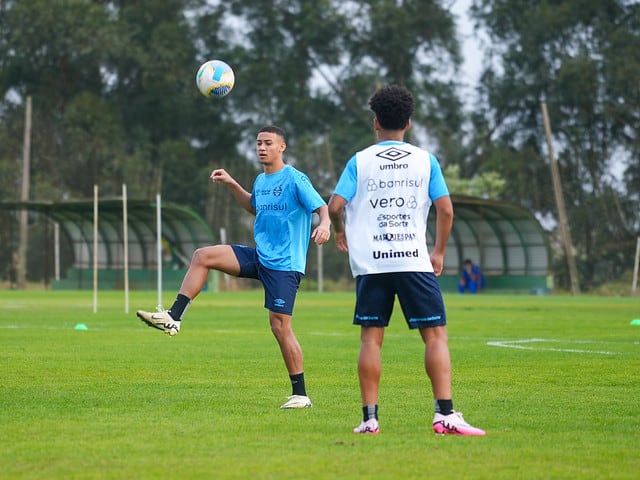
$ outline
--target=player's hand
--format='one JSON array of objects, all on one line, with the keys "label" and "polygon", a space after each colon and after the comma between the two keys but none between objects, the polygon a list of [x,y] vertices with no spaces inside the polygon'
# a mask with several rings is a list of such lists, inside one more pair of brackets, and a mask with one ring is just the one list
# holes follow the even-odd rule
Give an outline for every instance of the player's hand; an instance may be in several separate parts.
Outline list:
[{"label": "player's hand", "polygon": [[317,226],[313,231],[311,236],[314,241],[317,245],[321,245],[327,242],[330,238],[330,228],[325,227],[321,226]]},{"label": "player's hand", "polygon": [[443,269],[444,261],[444,257],[443,255],[435,254],[431,253],[430,258],[432,265],[433,266],[435,275],[438,276],[442,273]]},{"label": "player's hand", "polygon": [[334,236],[337,247],[340,251],[344,252],[348,252],[348,246],[345,232],[335,232]]},{"label": "player's hand", "polygon": [[218,183],[229,184],[234,182],[233,178],[223,169],[214,169],[210,175],[210,178],[213,183]]}]

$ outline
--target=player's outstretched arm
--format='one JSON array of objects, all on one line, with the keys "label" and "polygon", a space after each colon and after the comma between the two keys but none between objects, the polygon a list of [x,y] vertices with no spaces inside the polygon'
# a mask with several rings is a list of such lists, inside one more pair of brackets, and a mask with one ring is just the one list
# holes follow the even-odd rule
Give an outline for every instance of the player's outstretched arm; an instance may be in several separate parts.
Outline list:
[{"label": "player's outstretched arm", "polygon": [[219,183],[227,185],[239,205],[253,215],[256,213],[251,204],[251,194],[247,191],[224,169],[217,169],[212,171],[210,178],[213,183]]}]

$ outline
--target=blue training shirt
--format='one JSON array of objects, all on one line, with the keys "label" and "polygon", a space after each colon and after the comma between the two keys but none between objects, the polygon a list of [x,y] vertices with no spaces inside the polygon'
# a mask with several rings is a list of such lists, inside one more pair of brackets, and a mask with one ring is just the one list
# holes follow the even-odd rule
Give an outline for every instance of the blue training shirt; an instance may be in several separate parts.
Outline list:
[{"label": "blue training shirt", "polygon": [[254,235],[257,253],[261,264],[269,269],[283,271],[295,271],[305,274],[306,260],[310,237],[312,212],[326,203],[314,188],[307,176],[289,164],[279,171],[271,174],[260,173],[255,180],[251,195],[251,203],[256,212]]}]

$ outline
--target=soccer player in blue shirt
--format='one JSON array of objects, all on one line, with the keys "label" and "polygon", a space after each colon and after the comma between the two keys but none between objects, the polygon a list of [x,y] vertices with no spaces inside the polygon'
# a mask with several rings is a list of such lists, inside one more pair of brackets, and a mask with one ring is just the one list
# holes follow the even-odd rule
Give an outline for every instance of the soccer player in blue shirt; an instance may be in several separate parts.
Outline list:
[{"label": "soccer player in blue shirt", "polygon": [[[306,267],[306,258],[310,237],[319,246],[330,239],[330,221],[326,203],[314,188],[306,175],[293,167],[284,163],[283,154],[286,148],[285,132],[277,126],[266,126],[259,130],[256,142],[257,156],[264,170],[255,180],[251,193],[247,192],[225,169],[215,169],[209,177],[214,183],[226,185],[239,204],[255,217],[254,230],[255,248],[241,245],[218,245],[199,248],[195,252],[176,299],[170,310],[154,312],[138,311],[137,316],[148,325],[173,336],[179,333],[183,314],[204,286],[211,268],[237,277],[258,279],[263,284],[265,293],[265,307],[268,311],[271,329],[279,345],[292,385],[292,394],[281,408],[302,408],[312,406],[305,385],[302,350],[292,328],[292,315],[297,291]],[[311,232],[313,212],[319,214],[319,224]]]}]

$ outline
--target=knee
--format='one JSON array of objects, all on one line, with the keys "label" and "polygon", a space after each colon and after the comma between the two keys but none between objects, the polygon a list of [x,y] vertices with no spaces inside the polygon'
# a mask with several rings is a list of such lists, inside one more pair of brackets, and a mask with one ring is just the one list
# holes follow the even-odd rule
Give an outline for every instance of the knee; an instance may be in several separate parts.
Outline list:
[{"label": "knee", "polygon": [[191,264],[194,265],[206,265],[206,251],[204,247],[195,250],[192,256],[191,260]]},{"label": "knee", "polygon": [[207,246],[205,247],[201,247],[195,250],[192,256],[191,265],[202,266],[210,269],[219,267],[224,253],[220,248],[220,246]]},{"label": "knee", "polygon": [[271,330],[274,336],[278,339],[284,338],[292,333],[290,322],[283,318],[281,318],[277,315],[272,314],[270,317],[270,324]]},{"label": "knee", "polygon": [[270,327],[271,331],[275,337],[279,337],[279,335],[282,329],[281,327],[281,323],[273,320],[272,318],[270,321]]},{"label": "knee", "polygon": [[275,337],[279,339],[282,338],[287,335],[287,334],[289,330],[280,322],[271,322],[270,326],[272,332]]},{"label": "knee", "polygon": [[436,327],[426,328],[420,330],[421,335],[424,342],[427,346],[431,345],[433,346],[438,345],[448,346],[448,331],[446,326],[440,326]]}]

